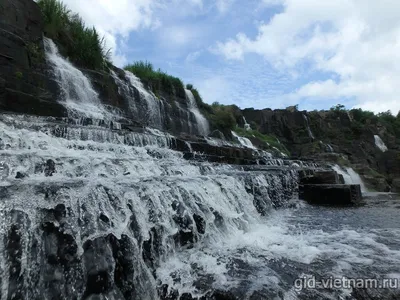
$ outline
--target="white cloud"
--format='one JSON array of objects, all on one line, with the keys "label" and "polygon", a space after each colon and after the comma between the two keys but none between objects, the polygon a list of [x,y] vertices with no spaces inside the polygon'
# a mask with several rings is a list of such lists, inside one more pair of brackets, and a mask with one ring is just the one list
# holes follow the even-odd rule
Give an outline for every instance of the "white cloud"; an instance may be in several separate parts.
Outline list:
[{"label": "white cloud", "polygon": [[[282,13],[277,14],[266,24],[261,24],[258,29],[258,33],[255,38],[251,38],[244,34],[240,33],[233,39],[217,44],[216,51],[230,60],[246,60],[246,54],[254,53],[262,56],[278,69],[290,72],[305,64],[313,71],[335,74],[333,78],[338,78],[337,82],[332,80],[307,83],[296,91],[284,96],[288,99],[297,100],[306,98],[311,100],[325,101],[342,97],[355,98],[360,107],[375,111],[379,111],[391,109],[395,114],[400,108],[400,96],[396,89],[400,84],[400,1],[394,0],[377,1],[373,0],[341,0],[329,1],[307,0],[281,0],[284,9]],[[263,0],[264,4],[279,4],[277,0]]]},{"label": "white cloud", "polygon": [[143,28],[157,28],[160,24],[159,20],[154,16],[153,11],[158,4],[157,0],[136,0],[134,1],[128,0],[65,0],[63,2],[68,6],[71,11],[80,15],[87,25],[96,27],[106,40],[108,48],[112,48],[112,55],[113,61],[116,65],[120,66],[126,63],[126,58],[120,51],[118,41],[120,39],[126,39],[131,31]]}]

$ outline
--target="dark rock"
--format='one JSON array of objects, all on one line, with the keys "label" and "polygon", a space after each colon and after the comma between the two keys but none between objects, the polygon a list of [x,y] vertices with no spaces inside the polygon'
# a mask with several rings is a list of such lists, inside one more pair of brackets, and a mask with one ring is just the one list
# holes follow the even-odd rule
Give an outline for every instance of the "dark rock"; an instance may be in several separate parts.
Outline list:
[{"label": "dark rock", "polygon": [[199,215],[198,214],[194,214],[193,217],[194,220],[196,225],[197,230],[200,234],[204,234],[206,230],[206,223],[204,219]]},{"label": "dark rock", "polygon": [[15,178],[18,179],[23,179],[29,176],[25,173],[21,172],[17,172]]},{"label": "dark rock", "polygon": [[52,159],[48,159],[45,164],[44,168],[44,172],[46,177],[52,176],[56,171],[55,170],[55,163]]},{"label": "dark rock", "polygon": [[102,213],[101,213],[99,218],[101,218],[99,219],[105,223],[109,223],[110,221],[108,217]]},{"label": "dark rock", "polygon": [[215,130],[209,134],[209,138],[210,137],[221,139],[224,140],[226,139],[224,134],[220,131],[219,130]]},{"label": "dark rock", "polygon": [[300,184],[339,184],[340,182],[338,174],[334,171],[317,171],[310,175],[306,176],[302,178],[300,178]]},{"label": "dark rock", "polygon": [[299,185],[299,197],[304,200],[305,200],[311,204],[319,205],[334,206],[343,206],[356,205],[361,203],[362,197],[360,185],[340,185],[321,184],[317,185]]},{"label": "dark rock", "polygon": [[339,182],[337,183],[341,184],[345,184],[344,176],[342,174],[338,174],[338,176]]}]

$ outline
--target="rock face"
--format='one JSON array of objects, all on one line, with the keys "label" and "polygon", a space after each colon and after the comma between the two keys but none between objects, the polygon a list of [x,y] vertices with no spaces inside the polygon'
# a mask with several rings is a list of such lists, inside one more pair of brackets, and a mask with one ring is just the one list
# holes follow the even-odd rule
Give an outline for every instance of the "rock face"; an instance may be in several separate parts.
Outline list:
[{"label": "rock face", "polygon": [[[290,151],[293,157],[301,159],[311,159],[321,162],[330,162],[350,166],[361,175],[368,187],[374,190],[387,191],[400,176],[400,139],[395,136],[381,123],[372,121],[360,127],[351,114],[345,111],[316,111],[310,112],[293,110],[295,109],[274,110],[266,109],[262,110],[244,109],[242,112],[247,121],[257,127],[261,133],[272,135],[276,136]],[[375,143],[375,135],[379,135],[390,150],[383,152]]]},{"label": "rock face", "polygon": [[300,179],[299,184],[303,185],[308,184],[344,184],[343,176],[341,179],[339,176],[335,171],[315,171],[317,172],[312,172],[312,174],[311,175],[307,175],[301,174],[304,172],[300,172]]},{"label": "rock face", "polygon": [[326,206],[348,206],[357,205],[361,203],[362,197],[360,185],[350,185],[328,184],[306,184],[299,186],[299,194],[300,198],[305,200],[311,204]]},{"label": "rock face", "polygon": [[18,1],[4,0],[0,2],[0,110],[34,114],[58,116],[65,116],[65,111],[62,106],[57,103],[53,95],[57,93],[58,87],[48,74],[49,69],[45,61],[42,39],[43,26],[41,13],[34,1]]}]

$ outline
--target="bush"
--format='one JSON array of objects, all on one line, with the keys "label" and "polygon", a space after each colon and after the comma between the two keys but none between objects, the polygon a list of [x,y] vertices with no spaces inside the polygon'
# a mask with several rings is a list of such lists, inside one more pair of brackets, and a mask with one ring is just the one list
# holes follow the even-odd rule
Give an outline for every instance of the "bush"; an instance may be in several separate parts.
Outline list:
[{"label": "bush", "polygon": [[93,69],[105,69],[110,63],[110,50],[106,50],[104,38],[100,37],[95,28],[88,28],[78,14],[72,14],[70,10],[60,0],[39,0],[37,3],[41,9],[44,19],[45,35],[53,39],[56,43],[62,46],[61,52],[65,55],[69,57],[72,61],[80,66]]},{"label": "bush", "polygon": [[124,69],[131,72],[141,79],[142,82],[155,93],[158,94],[161,92],[165,92],[169,95],[175,95],[182,98],[186,98],[186,95],[183,83],[179,78],[169,75],[159,69],[154,71],[153,65],[149,62],[138,61],[128,65],[124,67]]}]

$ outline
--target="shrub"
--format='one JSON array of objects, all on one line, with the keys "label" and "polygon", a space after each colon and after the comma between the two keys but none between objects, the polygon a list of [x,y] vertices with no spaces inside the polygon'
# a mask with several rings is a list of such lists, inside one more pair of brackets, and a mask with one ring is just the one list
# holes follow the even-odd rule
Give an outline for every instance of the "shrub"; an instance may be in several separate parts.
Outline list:
[{"label": "shrub", "polygon": [[41,9],[44,19],[45,35],[53,39],[57,44],[61,45],[61,52],[67,56],[75,63],[83,67],[95,69],[105,69],[110,63],[110,49],[106,50],[105,42],[104,38],[100,37],[95,28],[88,28],[78,14],[72,14],[70,10],[59,0],[39,0],[37,3]]}]

